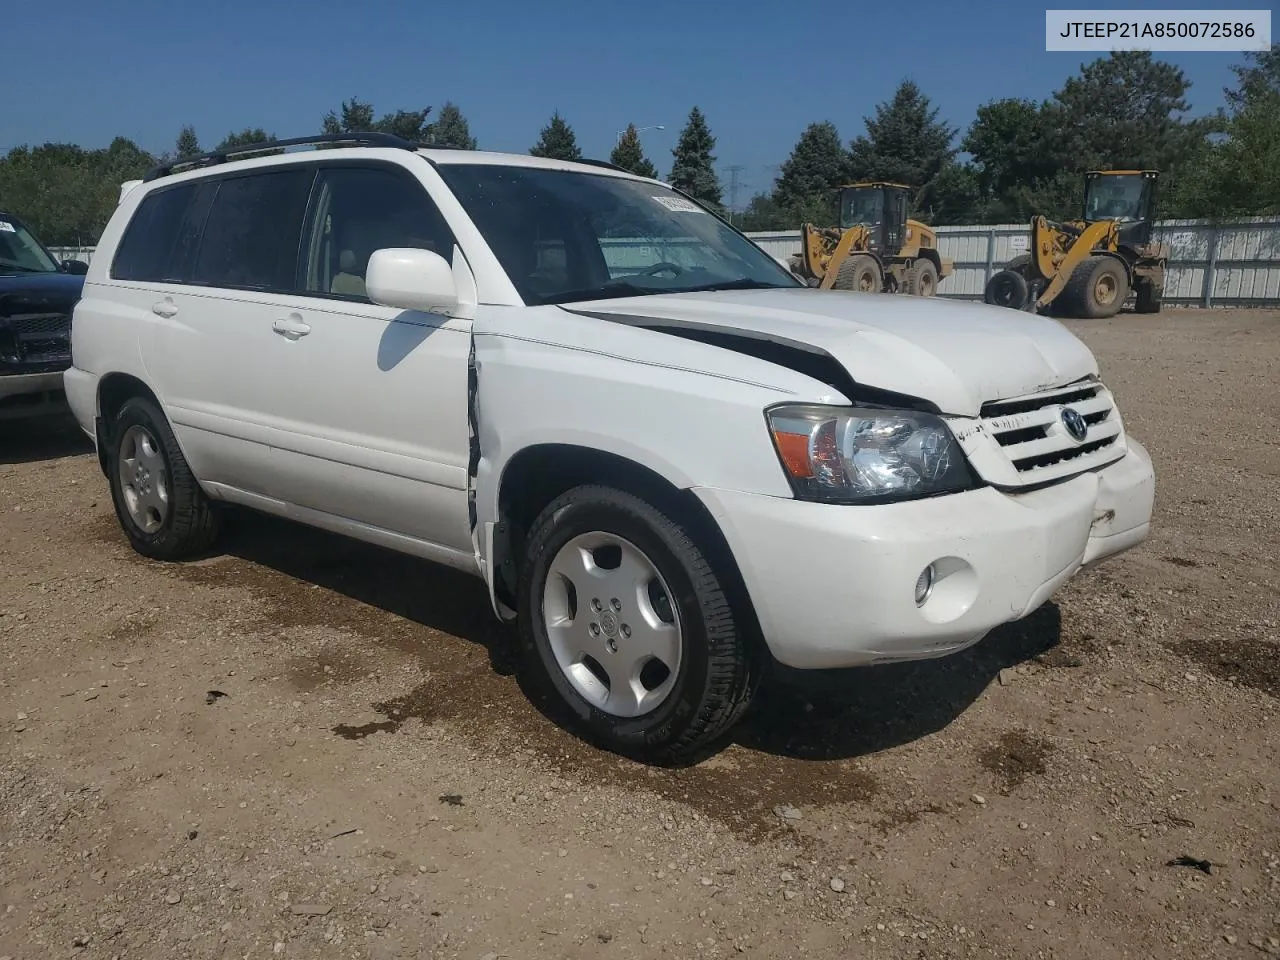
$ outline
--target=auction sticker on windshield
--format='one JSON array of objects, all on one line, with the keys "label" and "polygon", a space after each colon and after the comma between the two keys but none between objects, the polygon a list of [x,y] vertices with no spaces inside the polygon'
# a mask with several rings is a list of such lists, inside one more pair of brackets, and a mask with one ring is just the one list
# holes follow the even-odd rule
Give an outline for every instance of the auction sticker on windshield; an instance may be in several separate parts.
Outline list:
[{"label": "auction sticker on windshield", "polygon": [[7,232],[16,232],[16,229],[13,224],[4,220],[0,220],[0,231]]},{"label": "auction sticker on windshield", "polygon": [[705,211],[694,203],[686,199],[672,196],[652,196],[653,199],[668,209],[673,211],[682,212],[690,212],[701,213]]}]

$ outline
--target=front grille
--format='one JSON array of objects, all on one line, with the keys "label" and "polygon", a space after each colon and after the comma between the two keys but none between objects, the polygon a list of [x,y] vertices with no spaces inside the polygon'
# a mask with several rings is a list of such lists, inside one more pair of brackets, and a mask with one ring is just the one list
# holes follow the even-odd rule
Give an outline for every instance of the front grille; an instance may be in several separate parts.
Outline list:
[{"label": "front grille", "polygon": [[29,314],[10,317],[6,325],[21,338],[33,338],[65,336],[69,330],[70,316],[62,313],[50,313],[48,314]]},{"label": "front grille", "polygon": [[[1005,465],[994,471],[1002,476],[988,478],[1014,486],[1026,486],[1059,480],[1109,462],[1124,454],[1124,431],[1113,397],[1103,384],[1094,379],[1041,391],[1029,396],[993,401],[983,405],[981,412],[983,432],[994,441],[1003,457],[997,458]],[[1085,436],[1078,439],[1070,435],[1063,418],[1064,410],[1069,408],[1080,415],[1086,426]]]},{"label": "front grille", "polygon": [[70,316],[65,313],[31,313],[27,314],[16,314],[0,320],[0,359],[10,363],[44,363],[57,362],[70,356]]}]

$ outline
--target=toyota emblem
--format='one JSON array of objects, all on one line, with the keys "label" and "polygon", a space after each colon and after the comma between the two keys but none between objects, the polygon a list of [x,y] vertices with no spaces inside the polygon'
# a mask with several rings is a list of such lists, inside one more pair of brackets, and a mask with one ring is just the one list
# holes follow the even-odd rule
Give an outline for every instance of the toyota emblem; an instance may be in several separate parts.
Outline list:
[{"label": "toyota emblem", "polygon": [[1065,429],[1072,439],[1078,442],[1083,441],[1087,434],[1088,426],[1081,414],[1072,408],[1067,407],[1062,409],[1060,416]]}]

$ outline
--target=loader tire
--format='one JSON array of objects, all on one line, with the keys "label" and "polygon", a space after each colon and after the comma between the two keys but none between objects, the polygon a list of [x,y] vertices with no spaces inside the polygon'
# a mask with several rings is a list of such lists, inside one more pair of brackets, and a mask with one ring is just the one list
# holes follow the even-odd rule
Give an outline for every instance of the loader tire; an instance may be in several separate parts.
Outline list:
[{"label": "loader tire", "polygon": [[1066,316],[1090,319],[1103,319],[1115,316],[1120,310],[1129,294],[1128,278],[1124,266],[1115,258],[1108,256],[1092,256],[1077,265],[1060,296],[1061,307]]},{"label": "loader tire", "polygon": [[984,292],[984,300],[988,304],[1019,310],[1025,308],[1029,298],[1029,288],[1025,276],[1020,272],[1006,268],[994,274],[988,282]]},{"label": "loader tire", "polygon": [[906,292],[911,296],[932,297],[936,294],[938,281],[938,270],[930,260],[917,260],[907,272],[906,281]]},{"label": "loader tire", "polygon": [[1153,281],[1148,280],[1139,282],[1136,286],[1136,295],[1135,312],[1141,314],[1152,314],[1161,312],[1163,296],[1163,287],[1156,285]]},{"label": "loader tire", "polygon": [[873,257],[863,254],[848,257],[840,267],[834,285],[834,289],[876,293],[881,292],[883,288],[883,277],[878,263]]}]

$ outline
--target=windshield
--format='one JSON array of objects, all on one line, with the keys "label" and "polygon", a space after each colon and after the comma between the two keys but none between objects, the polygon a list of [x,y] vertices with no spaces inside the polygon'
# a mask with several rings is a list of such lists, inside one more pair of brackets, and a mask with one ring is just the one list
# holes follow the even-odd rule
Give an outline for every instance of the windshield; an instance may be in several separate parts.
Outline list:
[{"label": "windshield", "polygon": [[36,239],[23,225],[0,214],[0,274],[59,272],[58,264],[53,260]]},{"label": "windshield", "polygon": [[1090,183],[1086,205],[1085,220],[1090,221],[1109,220],[1134,221],[1142,218],[1145,202],[1146,179],[1140,175],[1101,175]]},{"label": "windshield", "polygon": [[845,190],[841,199],[841,226],[845,228],[859,225],[873,226],[881,220],[882,190],[873,188]]},{"label": "windshield", "polygon": [[442,163],[439,172],[477,226],[526,304],[545,304],[702,290],[795,287],[801,283],[757,246],[707,211],[666,187],[603,174],[501,165]]}]

